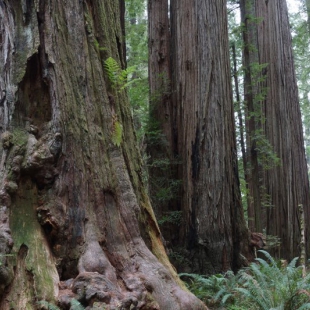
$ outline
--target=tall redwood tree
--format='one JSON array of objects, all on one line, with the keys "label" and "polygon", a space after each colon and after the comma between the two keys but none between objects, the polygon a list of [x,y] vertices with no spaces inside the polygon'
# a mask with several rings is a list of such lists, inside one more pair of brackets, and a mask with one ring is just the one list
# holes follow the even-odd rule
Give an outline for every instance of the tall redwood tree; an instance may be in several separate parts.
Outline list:
[{"label": "tall redwood tree", "polygon": [[[255,201],[255,226],[259,229],[266,228],[268,234],[279,237],[282,243],[277,254],[289,259],[300,255],[299,243],[300,239],[300,221],[298,208],[300,204],[304,206],[306,224],[310,219],[310,198],[308,177],[304,146],[303,134],[296,79],[294,69],[291,38],[286,0],[265,1],[241,0],[242,21],[245,26],[245,50],[244,54],[246,71],[245,79],[248,86],[245,97],[249,112],[253,111],[259,119],[255,124],[255,132],[248,125],[249,142],[254,141],[247,154],[253,177],[249,180],[251,188],[256,188],[260,193],[260,201],[264,198],[268,203],[268,207],[263,208]],[[253,68],[255,64],[261,70],[254,80],[250,78],[254,76]],[[277,158],[280,163],[271,163]],[[259,137],[251,134],[259,132]],[[257,174],[259,180],[253,176]],[[255,97],[260,100],[253,101]],[[260,165],[259,170],[255,165]],[[253,194],[253,200],[257,197]],[[252,107],[256,104],[256,109]]]},{"label": "tall redwood tree", "polygon": [[[140,163],[133,130],[131,114],[126,97],[116,79],[124,67],[123,33],[121,25],[120,2],[112,0],[32,1],[0,1],[0,88],[1,92],[0,117],[1,130],[0,165],[0,253],[13,256],[1,256],[0,277],[0,309],[25,309],[46,308],[46,302],[56,304],[63,309],[68,309],[73,299],[79,300],[85,307],[134,309],[207,309],[198,299],[184,289],[168,260],[161,242],[161,236],[142,182]],[[114,61],[103,64],[111,56]]]},{"label": "tall redwood tree", "polygon": [[[167,26],[167,16],[157,9],[154,3],[167,8],[167,1],[149,1],[149,9],[150,25],[158,25],[150,29],[150,64],[151,98],[157,98],[155,104],[151,101],[157,112],[153,114],[166,138],[167,153],[176,157],[180,163],[174,178],[182,182],[179,200],[172,205],[182,212],[182,222],[174,231],[174,240],[167,235],[168,241],[172,242],[172,248],[183,251],[183,255],[189,260],[178,267],[200,273],[211,273],[238,267],[242,264],[240,253],[247,255],[248,233],[245,225],[240,197],[236,157],[236,148],[229,62],[226,2],[219,0],[204,1],[200,0],[192,1],[181,0],[171,1],[170,20],[170,54],[166,38]],[[169,100],[163,96],[155,96],[162,93],[162,85],[156,82],[163,76],[167,76],[170,87]],[[161,212],[168,207],[163,205]]]}]

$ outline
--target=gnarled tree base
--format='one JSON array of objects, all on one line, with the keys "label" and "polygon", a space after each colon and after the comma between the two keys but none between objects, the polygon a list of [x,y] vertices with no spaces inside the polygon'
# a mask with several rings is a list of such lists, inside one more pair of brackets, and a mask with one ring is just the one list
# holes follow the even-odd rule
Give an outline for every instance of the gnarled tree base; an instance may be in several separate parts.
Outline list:
[{"label": "gnarled tree base", "polygon": [[2,146],[0,150],[0,252],[8,256],[1,256],[0,279],[1,309],[46,309],[55,305],[63,309],[69,309],[77,301],[89,309],[207,309],[204,305],[184,288],[168,260],[160,240],[160,233],[143,185],[140,168],[140,161],[135,141],[130,110],[123,90],[115,88],[104,70],[104,61],[111,56],[119,62],[121,69],[123,60],[122,35],[118,1],[77,0],[69,1],[0,1],[0,31],[2,38],[0,49],[1,78],[0,90],[6,90],[0,104],[0,117]]}]

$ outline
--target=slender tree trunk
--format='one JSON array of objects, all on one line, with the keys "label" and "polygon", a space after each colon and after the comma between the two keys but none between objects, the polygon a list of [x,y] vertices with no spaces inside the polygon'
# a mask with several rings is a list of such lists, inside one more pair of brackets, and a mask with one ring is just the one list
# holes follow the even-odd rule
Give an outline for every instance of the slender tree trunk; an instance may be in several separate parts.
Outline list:
[{"label": "slender tree trunk", "polygon": [[[248,186],[249,182],[249,178],[247,166],[246,147],[245,132],[245,128],[243,118],[243,108],[241,103],[241,99],[239,87],[238,74],[237,66],[236,47],[234,42],[232,45],[233,71],[233,76],[235,89],[237,106],[238,112],[238,119],[240,135],[240,144],[242,157],[242,161],[245,181],[246,183],[246,196],[247,206],[249,206],[250,206],[252,202],[249,195],[249,190]],[[248,218],[249,218],[253,217],[253,214],[248,214]],[[253,220],[248,220],[249,224],[253,223]],[[248,212],[252,210],[248,207]],[[254,231],[253,228],[252,231]]]},{"label": "slender tree trunk", "polygon": [[[258,155],[264,160],[274,160],[274,153],[280,160],[280,164],[267,167],[261,175],[262,184],[271,206],[267,210],[267,219],[263,222],[268,234],[281,238],[281,244],[280,255],[288,259],[301,255],[298,245],[300,238],[300,221],[298,213],[298,204],[305,205],[305,218],[306,228],[310,218],[309,202],[309,185],[303,138],[301,117],[292,51],[291,38],[287,8],[285,0],[276,0],[274,1],[262,1],[242,2],[247,5],[251,4],[253,9],[252,18],[256,19],[256,36],[248,42],[258,48],[254,51],[258,56],[258,64],[269,64],[263,71],[265,77],[266,93],[265,98],[261,102],[262,119],[261,130],[271,148],[269,153],[264,149],[264,145],[260,145]],[[308,240],[306,245],[309,250]]]},{"label": "slender tree trunk", "polygon": [[310,0],[304,0],[305,6],[306,7],[307,19],[308,32],[310,33]]},{"label": "slender tree trunk", "polygon": [[238,76],[237,65],[236,54],[236,50],[235,43],[232,44],[233,64],[233,75],[235,90],[236,94],[236,98],[238,109],[238,121],[240,129],[240,143],[242,156],[243,164],[243,168],[245,172],[246,170],[246,155],[245,144],[244,129],[242,111],[240,94]]},{"label": "slender tree trunk", "polygon": [[261,168],[259,164],[257,138],[261,130],[261,119],[262,115],[261,108],[261,102],[257,99],[260,93],[263,91],[259,81],[261,74],[257,68],[259,64],[258,55],[257,28],[258,21],[255,18],[255,0],[240,0],[241,15],[241,19],[244,24],[243,33],[244,48],[243,53],[243,61],[245,70],[244,79],[244,97],[246,109],[246,130],[247,134],[246,169],[247,179],[249,191],[248,218],[249,227],[251,231],[262,232],[263,227],[262,218],[262,201],[261,197],[262,193],[262,185],[260,180]]},{"label": "slender tree trunk", "polygon": [[117,77],[117,72],[104,71],[103,61],[112,56],[124,68],[123,37],[120,21],[119,1],[76,1],[0,1],[0,66],[1,70],[0,89],[3,93],[0,109],[1,124],[0,209],[0,253],[14,255],[1,258],[0,279],[0,309],[47,309],[43,302],[57,303],[60,308],[68,309],[73,297],[86,306],[115,309],[206,309],[204,305],[191,294],[183,290],[181,284],[167,258],[160,239],[160,233],[142,182],[140,160],[135,141],[130,110],[124,93],[109,77],[109,73]]}]

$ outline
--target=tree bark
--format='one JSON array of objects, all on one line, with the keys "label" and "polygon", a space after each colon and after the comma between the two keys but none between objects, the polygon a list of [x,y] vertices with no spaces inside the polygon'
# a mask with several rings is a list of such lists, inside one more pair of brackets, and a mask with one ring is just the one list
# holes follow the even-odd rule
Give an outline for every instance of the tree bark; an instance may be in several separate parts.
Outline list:
[{"label": "tree bark", "polygon": [[181,163],[179,167],[179,177],[182,181],[182,195],[180,204],[183,215],[183,223],[180,229],[180,246],[185,248],[189,258],[188,266],[181,266],[186,269],[198,273],[213,273],[239,267],[242,263],[240,258],[242,253],[247,256],[248,233],[244,220],[239,189],[235,134],[229,63],[226,2],[221,0],[207,1],[198,0],[193,2],[182,0],[171,1],[172,83],[173,117],[177,150]]},{"label": "tree bark", "polygon": [[130,109],[124,91],[112,83],[103,61],[112,56],[123,69],[125,63],[119,1],[76,1],[17,1],[0,1],[0,65],[1,70],[0,89],[3,93],[0,109],[2,141],[0,152],[1,159],[0,174],[1,181],[0,202],[0,253],[14,255],[1,257],[0,278],[1,309],[44,309],[44,302],[56,304],[63,309],[69,308],[72,299],[77,299],[84,307],[115,309],[207,309],[198,299],[185,290],[168,260],[161,241],[161,236],[142,181],[139,155],[137,150]]},{"label": "tree bark", "polygon": [[[245,129],[243,118],[244,110],[241,103],[241,99],[240,92],[238,76],[237,61],[236,50],[236,46],[235,42],[233,42],[231,47],[232,51],[232,55],[233,69],[232,67],[234,84],[235,91],[236,101],[238,112],[237,110],[238,116],[238,120],[240,139],[240,146],[242,157],[242,161],[244,174],[244,178],[246,183],[246,198],[248,209],[249,212],[249,206],[250,206],[252,202],[249,196],[248,180],[249,178],[247,166],[246,148]],[[248,218],[250,217],[248,212]],[[249,219],[247,223],[250,223]]]},{"label": "tree bark", "polygon": [[310,33],[310,0],[304,0],[305,8],[306,6],[307,20],[307,24],[309,35]]},{"label": "tree bark", "polygon": [[240,0],[241,18],[243,25],[243,37],[244,47],[243,51],[244,77],[244,96],[246,116],[246,131],[247,135],[246,144],[246,153],[245,157],[246,165],[246,172],[249,191],[248,216],[248,225],[251,231],[262,232],[263,227],[262,188],[261,178],[262,168],[259,162],[258,147],[257,136],[260,134],[262,113],[261,108],[261,100],[256,99],[262,92],[265,86],[263,81],[258,81],[264,76],[257,67],[260,65],[258,57],[257,27],[258,21],[255,17],[255,0]]},{"label": "tree bark", "polygon": [[[296,79],[294,69],[291,38],[287,8],[285,0],[278,0],[274,1],[255,1],[251,2],[254,9],[252,18],[256,19],[256,30],[255,43],[257,47],[256,52],[259,64],[268,64],[265,70],[266,95],[261,104],[262,117],[264,121],[261,125],[262,131],[277,157],[281,160],[279,164],[264,170],[261,176],[263,187],[270,202],[270,207],[266,209],[267,217],[264,225],[267,229],[267,233],[281,238],[280,256],[289,259],[300,255],[299,243],[300,239],[300,219],[298,213],[298,205],[305,205],[305,223],[307,228],[310,219],[309,200],[309,187],[303,137],[301,117]],[[307,248],[309,251],[309,241],[306,239]]]},{"label": "tree bark", "polygon": [[[171,96],[171,70],[170,37],[168,11],[168,0],[148,1],[148,19],[149,23],[148,27],[149,41],[149,72],[150,102],[149,107],[150,111],[149,116],[147,138],[147,151],[149,158],[148,172],[149,174],[149,190],[156,216],[159,220],[171,216],[172,213],[179,210],[177,202],[177,198],[179,194],[178,177],[176,173],[177,168],[176,147],[174,139],[173,116],[173,110]],[[179,236],[177,232],[179,223],[174,223],[168,220],[167,222],[162,224],[161,229],[169,247],[177,242]]]}]

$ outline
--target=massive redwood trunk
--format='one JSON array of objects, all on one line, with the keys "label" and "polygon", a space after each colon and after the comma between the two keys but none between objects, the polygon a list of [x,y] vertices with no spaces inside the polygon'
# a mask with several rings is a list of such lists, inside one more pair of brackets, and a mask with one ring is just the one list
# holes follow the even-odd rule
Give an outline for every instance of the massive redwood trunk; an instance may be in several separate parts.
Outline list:
[{"label": "massive redwood trunk", "polygon": [[[167,148],[168,159],[172,156],[178,160],[175,179],[181,181],[180,196],[176,198],[177,202],[172,204],[173,210],[182,210],[182,221],[172,234],[165,234],[176,257],[184,256],[182,262],[178,267],[182,270],[192,271],[198,273],[212,273],[238,267],[242,264],[240,254],[246,247],[248,239],[240,198],[236,157],[236,148],[228,50],[228,41],[226,7],[225,1],[218,0],[210,1],[195,1],[180,0],[171,2],[170,23],[171,52],[169,58],[167,42],[167,13],[158,10],[159,2],[166,9],[167,1],[151,1],[148,7],[155,11],[149,12],[155,26],[150,29],[150,68],[151,92],[157,100],[153,105],[156,109],[152,115],[160,125],[160,128],[168,142],[161,146]],[[166,77],[170,85],[169,98],[165,97],[163,83],[160,77]],[[161,212],[166,206],[162,205]]]},{"label": "massive redwood trunk", "polygon": [[129,106],[120,85],[113,82],[109,76],[117,76],[117,72],[108,72],[112,68],[104,70],[104,60],[112,56],[123,68],[124,60],[119,1],[76,0],[68,1],[0,1],[0,88],[2,96],[0,110],[1,125],[0,208],[0,253],[11,255],[1,257],[0,276],[0,309],[29,309],[44,308],[44,302],[57,303],[60,308],[68,309],[72,298],[79,300],[83,305],[99,309],[205,309],[204,305],[191,294],[183,290],[182,286],[168,260],[160,240],[160,233],[142,183],[139,155],[136,146]]},{"label": "massive redwood trunk", "polygon": [[[268,234],[281,238],[281,245],[277,254],[288,259],[295,257],[300,255],[299,243],[300,239],[300,222],[298,205],[303,205],[305,209],[305,220],[307,224],[310,219],[310,197],[302,127],[296,79],[294,69],[290,29],[287,8],[285,0],[263,1],[248,0],[240,2],[244,13],[242,22],[246,25],[245,33],[249,33],[252,26],[253,30],[244,45],[252,48],[249,52],[256,55],[256,65],[267,64],[260,68],[263,79],[258,79],[246,82],[252,85],[252,96],[259,95],[257,91],[260,87],[260,100],[255,101],[259,108],[261,122],[256,130],[260,135],[256,140],[255,151],[261,166],[260,176],[261,187],[266,198],[269,206],[263,210],[266,216],[262,217],[261,224],[257,225],[258,228],[266,228]],[[253,63],[248,61],[246,70],[249,70]],[[247,155],[253,158],[253,151]],[[258,189],[259,184],[252,185]],[[257,182],[253,177],[252,182]]]}]

